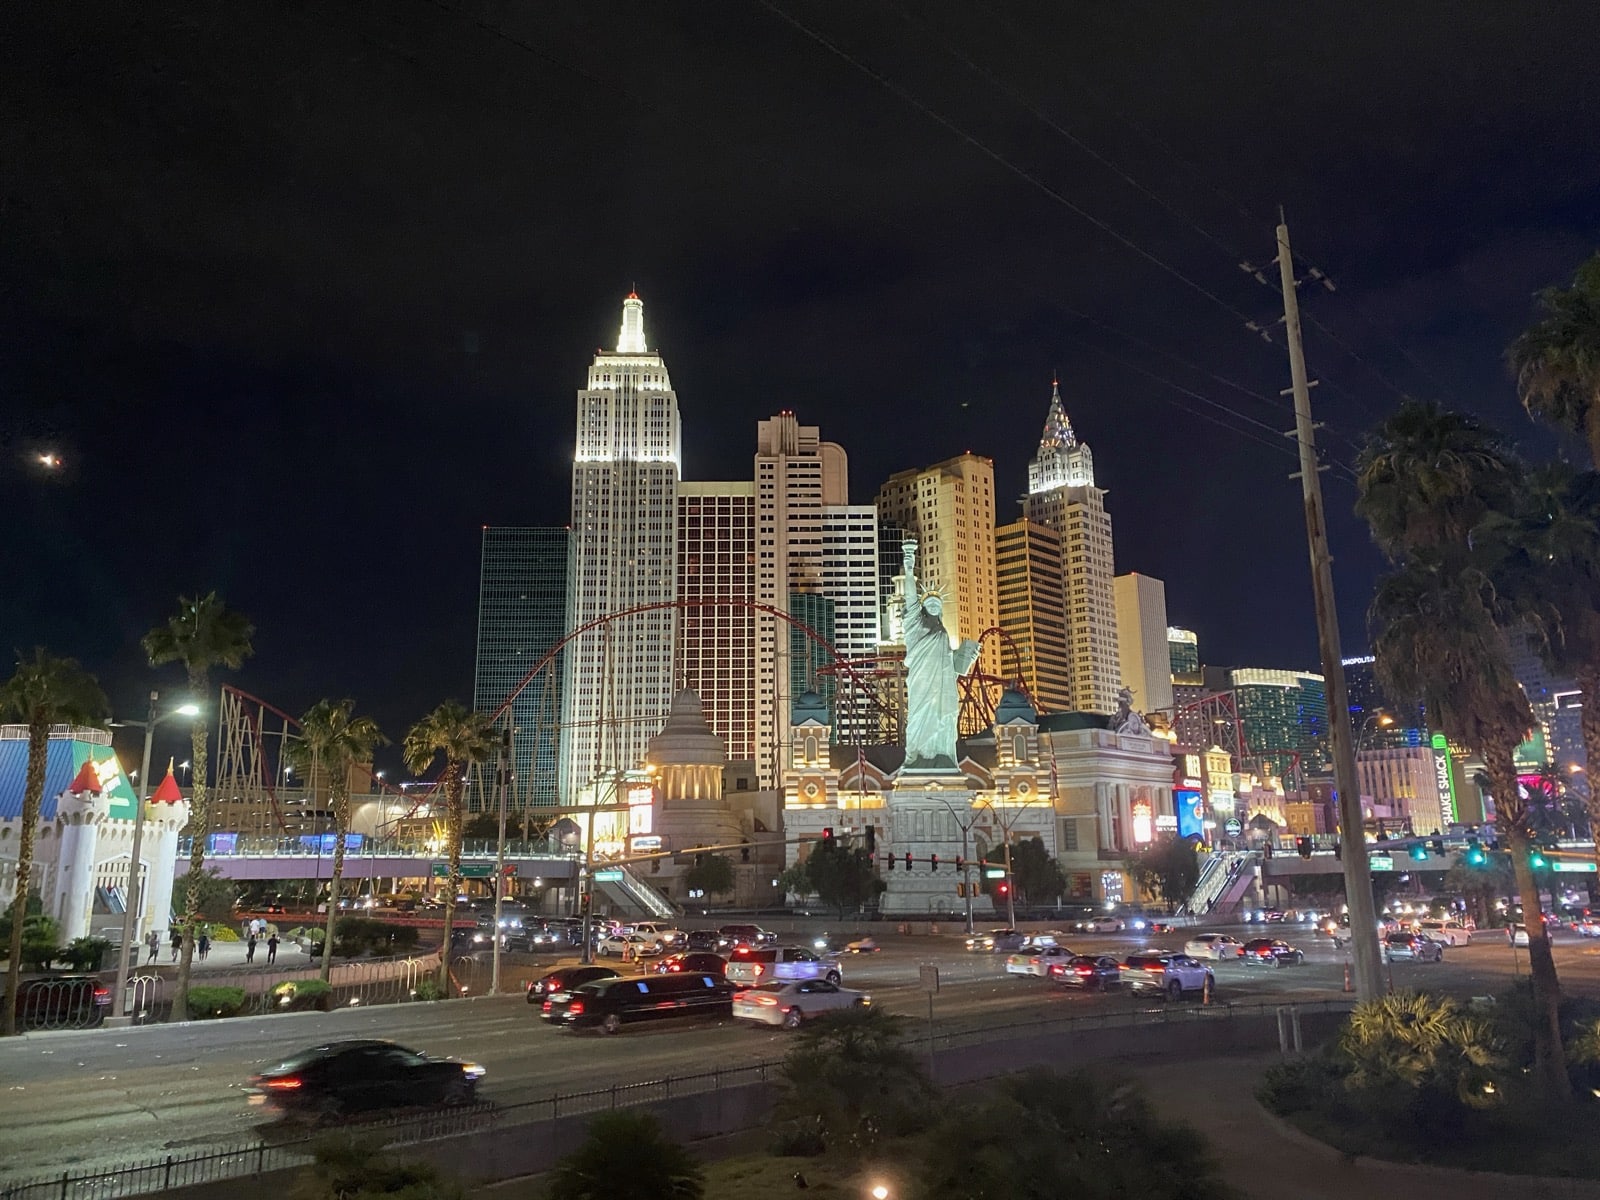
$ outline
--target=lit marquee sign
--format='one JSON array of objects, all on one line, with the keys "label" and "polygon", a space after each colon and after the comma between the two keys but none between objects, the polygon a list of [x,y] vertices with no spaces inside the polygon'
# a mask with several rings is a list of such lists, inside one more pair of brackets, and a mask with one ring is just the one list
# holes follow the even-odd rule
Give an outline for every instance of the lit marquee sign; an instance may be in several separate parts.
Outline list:
[{"label": "lit marquee sign", "polygon": [[1134,842],[1141,844],[1148,844],[1153,840],[1154,832],[1153,810],[1149,800],[1135,800],[1131,806],[1132,824],[1132,834]]},{"label": "lit marquee sign", "polygon": [[653,830],[653,818],[654,786],[648,783],[637,783],[628,785],[626,795],[629,822],[628,831],[630,838],[651,834]]},{"label": "lit marquee sign", "polygon": [[1439,802],[1441,818],[1440,831],[1445,830],[1458,821],[1459,812],[1454,788],[1451,758],[1447,738],[1441,733],[1434,733],[1430,742],[1433,753],[1436,786]]}]

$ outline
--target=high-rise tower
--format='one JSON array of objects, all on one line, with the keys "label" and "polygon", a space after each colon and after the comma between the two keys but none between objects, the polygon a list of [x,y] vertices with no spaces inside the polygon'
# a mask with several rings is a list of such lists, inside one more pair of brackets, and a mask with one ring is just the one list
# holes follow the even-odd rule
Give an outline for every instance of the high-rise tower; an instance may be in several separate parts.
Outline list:
[{"label": "high-rise tower", "polygon": [[1025,514],[1029,520],[1054,530],[1060,536],[1065,590],[1066,641],[1071,663],[1071,697],[1074,710],[1098,713],[1114,713],[1121,684],[1114,584],[1112,525],[1104,506],[1105,491],[1095,486],[1092,452],[1075,436],[1055,382],[1039,449],[1029,464]]},{"label": "high-rise tower", "polygon": [[1064,594],[1059,536],[1052,530],[1022,518],[995,530],[999,626],[1007,635],[1018,659],[1014,662],[1003,653],[1003,674],[1018,674],[1037,713],[1069,712],[1071,675],[1065,639]]},{"label": "high-rise tower", "polygon": [[[661,356],[647,349],[641,300],[631,293],[624,302],[616,352],[597,352],[577,401],[577,433],[571,492],[572,534],[566,624],[573,630],[626,610],[674,601],[677,581],[676,512],[681,455],[681,433],[677,399]],[[575,638],[565,649],[560,760],[563,804],[607,800],[620,775],[642,763],[646,744],[666,719],[672,696],[675,612],[668,606],[605,622]]]},{"label": "high-rise tower", "polygon": [[687,603],[680,609],[676,666],[679,687],[696,693],[709,728],[722,739],[728,762],[759,761],[756,743],[756,612],[748,606],[755,596],[755,502],[753,482],[684,482],[679,485],[678,536],[678,598]]}]

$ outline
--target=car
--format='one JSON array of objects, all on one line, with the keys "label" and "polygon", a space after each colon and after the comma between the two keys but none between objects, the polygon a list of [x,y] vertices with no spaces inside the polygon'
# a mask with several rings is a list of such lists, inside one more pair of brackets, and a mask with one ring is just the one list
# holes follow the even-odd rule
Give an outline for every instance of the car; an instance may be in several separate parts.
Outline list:
[{"label": "car", "polygon": [[528,1004],[539,1004],[547,997],[557,992],[568,991],[584,983],[605,979],[620,977],[619,972],[605,966],[574,966],[553,971],[529,983],[526,996]]},{"label": "car", "polygon": [[1207,991],[1214,987],[1215,978],[1212,969],[1195,957],[1166,951],[1148,949],[1130,956],[1123,962],[1121,981],[1135,992],[1159,992],[1174,1000],[1180,1000],[1185,993]]},{"label": "car", "polygon": [[553,1024],[566,1028],[598,1028],[606,1034],[616,1034],[624,1023],[729,1015],[735,987],[722,977],[703,973],[687,973],[674,975],[624,978],[586,983],[569,992],[556,993],[544,1001],[541,1014]]},{"label": "car", "polygon": [[797,981],[774,981],[734,992],[731,1010],[733,1019],[795,1029],[808,1021],[850,1008],[870,1005],[871,999],[867,993],[844,988],[826,980],[801,980]]},{"label": "car", "polygon": [[1024,949],[1008,956],[1005,963],[1005,972],[1009,975],[1029,976],[1043,978],[1047,976],[1051,965],[1066,962],[1078,956],[1072,949],[1053,943]]},{"label": "car", "polygon": [[1283,910],[1275,908],[1263,910],[1260,919],[1265,922],[1272,923],[1279,923],[1285,921],[1285,914]]},{"label": "car", "polygon": [[1575,919],[1571,924],[1571,928],[1581,936],[1591,938],[1600,937],[1600,919],[1592,916],[1586,916]]},{"label": "car", "polygon": [[72,974],[41,977],[22,981],[17,990],[16,1011],[18,1027],[58,1029],[99,1027],[104,1021],[112,1000],[111,989],[96,976]]},{"label": "car", "polygon": [[655,963],[652,968],[657,974],[694,973],[702,973],[718,975],[726,975],[726,961],[722,956],[708,952],[680,952],[666,956]]},{"label": "car", "polygon": [[1529,943],[1528,931],[1525,925],[1519,923],[1507,927],[1508,942],[1514,947],[1528,947]]},{"label": "car", "polygon": [[771,945],[777,941],[777,935],[753,924],[731,924],[721,926],[718,930],[718,949],[732,949],[741,945],[755,947]]},{"label": "car", "polygon": [[252,1076],[246,1088],[250,1104],[274,1109],[287,1116],[333,1118],[348,1113],[431,1104],[460,1105],[472,1103],[485,1068],[468,1061],[427,1056],[386,1040],[351,1040],[326,1043],[304,1050]]},{"label": "car", "polygon": [[1417,922],[1416,932],[1423,937],[1450,947],[1467,944],[1471,942],[1472,932],[1458,922],[1427,919]]},{"label": "car", "polygon": [[1236,938],[1222,933],[1203,933],[1189,939],[1184,946],[1184,953],[1192,957],[1216,960],[1237,959],[1243,955],[1244,945]]},{"label": "car", "polygon": [[641,922],[634,925],[627,931],[657,942],[664,950],[684,943],[686,936],[684,932],[675,928],[655,922]]},{"label": "car", "polygon": [[1126,922],[1122,918],[1112,915],[1097,915],[1077,922],[1074,927],[1078,932],[1093,933],[1121,933],[1126,927]]},{"label": "car", "polygon": [[1047,980],[1059,986],[1104,990],[1120,984],[1121,964],[1112,956],[1085,956],[1074,956],[1062,962],[1052,962],[1047,970]]},{"label": "car", "polygon": [[725,975],[732,983],[747,987],[767,982],[821,979],[837,984],[842,983],[842,969],[837,959],[820,955],[804,947],[764,948],[737,947],[726,964]]},{"label": "car", "polygon": [[664,951],[660,942],[641,934],[633,933],[612,933],[600,939],[596,948],[598,954],[607,957],[615,955],[625,957],[639,958],[660,956]]},{"label": "car", "polygon": [[687,931],[684,942],[684,949],[692,951],[715,951],[720,943],[720,936],[717,930],[700,929]]},{"label": "car", "polygon": [[1386,935],[1380,945],[1385,961],[1407,960],[1421,962],[1442,962],[1444,945],[1419,934],[1399,932]]},{"label": "car", "polygon": [[1020,949],[1029,937],[1023,931],[1007,928],[1001,928],[973,934],[965,939],[965,948],[968,952],[981,953],[1009,953]]},{"label": "car", "polygon": [[1265,938],[1257,938],[1244,943],[1242,947],[1241,961],[1248,965],[1259,965],[1276,967],[1304,964],[1304,953],[1279,939]]}]

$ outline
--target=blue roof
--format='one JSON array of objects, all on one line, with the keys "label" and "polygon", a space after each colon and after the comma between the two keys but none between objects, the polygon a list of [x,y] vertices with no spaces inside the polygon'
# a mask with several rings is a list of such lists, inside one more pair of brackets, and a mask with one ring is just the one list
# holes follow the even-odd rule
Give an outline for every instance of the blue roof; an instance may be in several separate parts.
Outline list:
[{"label": "blue roof", "polygon": [[[41,809],[41,820],[50,821],[56,818],[57,798],[72,782],[86,760],[93,759],[97,764],[115,756],[110,747],[73,738],[52,737],[47,746],[44,792]],[[0,820],[16,820],[22,815],[28,760],[28,742],[23,739],[0,739]],[[111,817],[130,820],[134,814],[134,793],[131,784],[119,763],[116,768],[116,778],[108,790],[112,798]]]}]

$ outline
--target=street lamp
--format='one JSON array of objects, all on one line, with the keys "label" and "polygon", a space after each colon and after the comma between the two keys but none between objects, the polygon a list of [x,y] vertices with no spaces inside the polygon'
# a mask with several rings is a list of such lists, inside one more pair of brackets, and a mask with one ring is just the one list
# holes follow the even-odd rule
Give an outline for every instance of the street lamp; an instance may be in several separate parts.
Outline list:
[{"label": "street lamp", "polygon": [[948,800],[939,795],[938,798],[951,814],[962,834],[962,865],[963,889],[965,901],[965,918],[966,932],[969,936],[974,933],[973,903],[972,887],[970,879],[971,859],[968,837],[969,832],[976,822],[969,809],[968,820],[964,823]]},{"label": "street lamp", "polygon": [[154,729],[163,722],[179,717],[192,718],[200,714],[199,705],[187,702],[168,713],[158,715],[155,707],[160,694],[151,690],[146,719],[142,721],[129,719],[117,724],[144,729],[143,753],[138,776],[140,784],[135,796],[136,810],[124,910],[115,989],[113,995],[113,1019],[126,1019],[126,994],[130,965],[129,954],[136,931],[136,916],[143,902],[139,881],[142,835],[146,805],[150,794],[149,779]]}]

